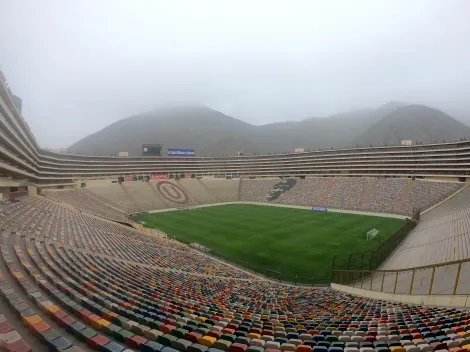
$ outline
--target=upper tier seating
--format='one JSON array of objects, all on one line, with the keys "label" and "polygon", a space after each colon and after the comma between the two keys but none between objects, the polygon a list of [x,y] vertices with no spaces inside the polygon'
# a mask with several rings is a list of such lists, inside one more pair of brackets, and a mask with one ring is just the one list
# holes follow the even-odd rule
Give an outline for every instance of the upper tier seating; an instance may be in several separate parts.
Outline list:
[{"label": "upper tier seating", "polygon": [[[423,352],[440,351],[463,352],[470,348],[470,317],[467,312],[456,309],[434,308],[393,303],[353,296],[324,288],[298,287],[263,280],[196,253],[188,247],[170,240],[153,238],[137,231],[66,208],[42,198],[26,197],[19,202],[2,206],[0,220],[2,232],[0,274],[1,295],[10,303],[9,311],[22,319],[11,323],[21,328],[24,323],[30,332],[27,339],[37,339],[34,351],[45,350],[77,352],[84,351],[113,351],[210,352],[224,351],[233,352],[293,351],[302,352]],[[30,351],[26,343],[17,348],[10,345],[3,347],[8,351]],[[9,341],[0,323],[0,341]]]},{"label": "upper tier seating", "polygon": [[441,201],[450,195],[462,188],[462,184],[451,182],[433,182],[416,180],[413,185],[411,192],[403,203],[401,210],[404,214],[412,214],[414,209],[427,209],[436,204],[436,200]]},{"label": "upper tier seating", "polygon": [[464,183],[450,182],[437,182],[406,179],[386,178],[348,177],[323,178],[317,178],[295,179],[296,183],[290,190],[283,193],[276,199],[271,201],[266,198],[271,189],[282,180],[276,179],[242,180],[240,201],[268,202],[293,205],[331,208],[336,209],[356,210],[380,213],[387,213],[411,216],[419,209],[424,210],[454,193],[466,185]]},{"label": "upper tier seating", "polygon": [[363,210],[380,213],[395,213],[397,208],[404,197],[410,183],[410,179],[396,179],[393,178],[389,179],[379,179],[365,204],[361,207]]}]

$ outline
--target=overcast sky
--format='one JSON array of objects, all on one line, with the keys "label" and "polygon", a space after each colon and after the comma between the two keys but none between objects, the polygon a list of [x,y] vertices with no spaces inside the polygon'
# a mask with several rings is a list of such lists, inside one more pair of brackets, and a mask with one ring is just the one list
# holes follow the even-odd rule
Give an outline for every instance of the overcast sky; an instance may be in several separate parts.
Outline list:
[{"label": "overcast sky", "polygon": [[377,106],[392,100],[428,104],[460,117],[470,117],[470,0],[336,1],[328,0],[291,1],[157,0],[0,0],[0,64],[14,93],[23,99],[23,113],[42,147],[65,147],[119,119],[169,103],[190,102],[206,105],[253,124],[326,116],[346,110]]}]

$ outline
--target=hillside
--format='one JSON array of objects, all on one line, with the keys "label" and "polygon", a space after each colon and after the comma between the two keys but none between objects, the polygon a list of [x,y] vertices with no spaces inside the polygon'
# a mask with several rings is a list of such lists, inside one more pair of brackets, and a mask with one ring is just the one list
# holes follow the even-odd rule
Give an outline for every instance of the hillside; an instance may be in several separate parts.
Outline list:
[{"label": "hillside", "polygon": [[420,142],[427,143],[431,142],[453,141],[470,135],[470,128],[446,114],[438,110],[420,105],[410,105],[395,110],[373,125],[358,137],[350,146],[358,145],[395,145],[399,144],[401,140],[411,139],[415,142]]},{"label": "hillside", "polygon": [[307,149],[352,147],[358,145],[368,145],[399,144],[402,139],[410,139],[421,142],[430,142],[446,140],[456,140],[470,135],[470,128],[438,110],[418,105],[404,105],[400,103],[389,103],[377,109],[358,110],[334,115],[327,118],[310,118],[297,122],[284,122],[257,126],[249,124],[203,106],[186,106],[161,109],[121,120],[75,143],[68,149],[69,153],[97,154],[108,155],[126,151],[133,157],[141,154],[141,145],[147,143],[163,143],[163,156],[168,148],[193,148],[199,156],[208,156],[235,155],[237,151],[242,151],[246,154],[274,152],[279,153],[301,147]]}]

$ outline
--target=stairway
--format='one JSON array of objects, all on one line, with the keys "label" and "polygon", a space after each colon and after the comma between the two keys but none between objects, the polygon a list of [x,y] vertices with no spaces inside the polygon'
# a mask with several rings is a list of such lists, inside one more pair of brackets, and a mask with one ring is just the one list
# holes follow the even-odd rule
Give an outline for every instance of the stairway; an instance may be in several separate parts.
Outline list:
[{"label": "stairway", "polygon": [[242,184],[243,179],[241,178],[240,177],[239,182],[238,192],[237,199],[239,201],[241,201]]},{"label": "stairway", "polygon": [[176,180],[176,184],[187,194],[188,198],[187,206],[199,205],[203,204],[201,202],[192,195],[192,193],[190,193],[186,187],[184,187],[180,180]]},{"label": "stairway", "polygon": [[318,199],[319,201],[316,202],[318,205],[328,207],[327,201],[328,199],[328,195],[330,191],[334,185],[336,180],[336,178],[331,178],[328,182],[325,188],[319,196]]},{"label": "stairway", "polygon": [[152,191],[155,194],[156,198],[157,199],[162,201],[165,206],[165,208],[170,208],[174,207],[172,206],[168,203],[164,197],[160,196],[160,195],[152,184],[152,182],[150,181],[146,183],[148,184],[148,186]]},{"label": "stairway", "polygon": [[[134,206],[134,210],[137,211],[142,211],[138,205],[137,204],[137,203],[133,198],[130,193],[124,185],[123,183],[119,183],[120,186],[124,193],[127,195],[131,202]],[[133,212],[135,211],[129,211],[129,213]]]},{"label": "stairway", "polygon": [[406,191],[404,195],[401,200],[395,208],[395,213],[397,213],[398,214],[406,200],[408,199],[409,195],[411,192],[415,181],[414,180],[410,180]]},{"label": "stairway", "polygon": [[209,196],[210,194],[210,197],[214,197],[216,203],[219,203],[224,202],[214,194],[212,192],[200,179],[197,179],[197,180],[201,185],[204,189]]},{"label": "stairway", "polygon": [[358,209],[365,209],[365,207],[367,204],[369,199],[373,193],[379,180],[380,179],[376,178],[370,188],[364,196]]}]

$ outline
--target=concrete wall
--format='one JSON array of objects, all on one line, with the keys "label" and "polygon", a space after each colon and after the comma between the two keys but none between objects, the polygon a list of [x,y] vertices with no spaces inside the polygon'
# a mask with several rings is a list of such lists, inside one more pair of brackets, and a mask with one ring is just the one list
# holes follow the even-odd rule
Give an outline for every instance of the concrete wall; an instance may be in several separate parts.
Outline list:
[{"label": "concrete wall", "polygon": [[4,200],[8,200],[10,197],[10,187],[0,187],[0,193],[3,201]]},{"label": "concrete wall", "polygon": [[430,181],[439,181],[448,182],[450,181],[459,182],[459,177],[447,177],[431,176],[427,176],[423,178]]},{"label": "concrete wall", "polygon": [[29,196],[30,195],[37,195],[37,187],[33,186],[27,186]]},{"label": "concrete wall", "polygon": [[396,294],[373,291],[342,285],[332,283],[331,287],[336,290],[354,295],[361,296],[388,301],[392,301],[429,306],[438,306],[449,307],[466,308],[470,307],[470,296],[466,295],[418,295]]}]

